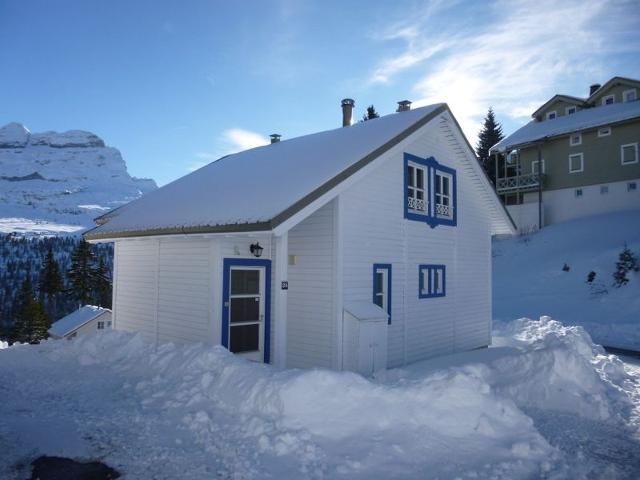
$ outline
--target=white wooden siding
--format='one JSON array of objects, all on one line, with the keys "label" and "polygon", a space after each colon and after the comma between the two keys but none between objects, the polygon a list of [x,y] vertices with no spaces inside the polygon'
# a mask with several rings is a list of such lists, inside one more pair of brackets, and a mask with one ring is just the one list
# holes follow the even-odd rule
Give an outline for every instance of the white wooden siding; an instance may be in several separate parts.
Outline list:
[{"label": "white wooden siding", "polygon": [[288,266],[289,291],[288,289],[287,367],[298,367],[302,368],[315,366],[331,368],[334,357],[334,343],[335,339],[333,293],[334,266],[333,249],[333,203],[328,203],[289,231],[288,241],[289,255],[296,255],[296,264]]}]

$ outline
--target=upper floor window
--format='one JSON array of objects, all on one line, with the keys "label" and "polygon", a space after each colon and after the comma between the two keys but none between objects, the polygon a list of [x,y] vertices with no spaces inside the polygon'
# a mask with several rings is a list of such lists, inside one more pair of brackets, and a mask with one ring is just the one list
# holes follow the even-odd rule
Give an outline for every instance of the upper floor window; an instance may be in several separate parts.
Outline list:
[{"label": "upper floor window", "polygon": [[629,102],[637,100],[637,94],[636,89],[631,89],[623,92],[623,101],[625,102]]},{"label": "upper floor window", "polygon": [[575,133],[570,135],[570,146],[574,146],[581,145],[582,143],[582,138],[581,133]]},{"label": "upper floor window", "polygon": [[583,153],[578,153],[569,155],[569,173],[578,173],[583,171],[584,169]]},{"label": "upper floor window", "polygon": [[102,321],[98,321],[97,324],[97,329],[100,330],[104,329],[104,322]]},{"label": "upper floor window", "polygon": [[611,127],[603,127],[598,129],[598,137],[602,137],[611,135]]},{"label": "upper floor window", "polygon": [[555,110],[553,111],[548,112],[546,116],[547,120],[555,119],[557,117],[557,113]]},{"label": "upper floor window", "polygon": [[577,109],[577,107],[575,106],[570,106],[565,108],[565,113],[566,115],[570,115],[576,113]]},{"label": "upper floor window", "polygon": [[446,269],[445,265],[419,265],[419,298],[445,297],[446,293]]},{"label": "upper floor window", "polygon": [[423,221],[433,227],[440,225],[456,226],[457,222],[457,212],[456,171],[439,163],[432,157],[424,159],[410,154],[404,153],[405,175],[405,218],[412,220]]},{"label": "upper floor window", "polygon": [[637,183],[635,182],[629,182],[627,185],[627,191],[629,192],[636,191],[637,189]]},{"label": "upper floor window", "polygon": [[611,94],[611,95],[604,96],[602,99],[602,105],[606,105],[613,104],[615,100],[615,95]]},{"label": "upper floor window", "polygon": [[537,160],[531,162],[532,173],[534,174],[545,173],[545,161],[543,158],[541,161],[542,167],[540,171],[540,162]]},{"label": "upper floor window", "polygon": [[621,161],[622,165],[633,164],[638,163],[638,143],[632,143],[630,144],[621,145]]},{"label": "upper floor window", "polygon": [[373,303],[377,305],[388,313],[388,324],[391,324],[391,285],[392,287],[391,274],[392,268],[390,264],[374,264],[373,269]]}]

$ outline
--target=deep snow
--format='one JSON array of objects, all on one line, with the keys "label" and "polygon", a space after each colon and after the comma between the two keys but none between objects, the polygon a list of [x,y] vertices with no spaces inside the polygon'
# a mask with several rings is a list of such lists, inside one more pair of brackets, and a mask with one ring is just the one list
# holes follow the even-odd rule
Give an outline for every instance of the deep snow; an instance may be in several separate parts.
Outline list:
[{"label": "deep snow", "polygon": [[321,370],[281,370],[236,358],[221,347],[164,345],[157,348],[143,342],[140,336],[114,331],[68,341],[48,341],[36,346],[21,345],[0,350],[0,426],[1,478],[24,478],[30,460],[41,454],[101,460],[133,478],[433,478],[636,478],[640,473],[640,445],[638,441],[638,376],[614,356],[605,354],[580,327],[567,327],[548,318],[535,321],[525,319],[497,326],[494,348],[454,355],[391,370],[373,381],[348,372]]},{"label": "deep snow", "polygon": [[[547,314],[566,324],[575,324],[584,326],[596,342],[604,345],[640,351],[640,273],[629,274],[629,284],[618,288],[613,286],[613,274],[618,256],[625,244],[640,258],[640,209],[587,217],[549,226],[534,234],[493,241],[493,317],[504,321],[523,316],[534,318]],[[587,275],[591,270],[597,273],[592,286],[587,283]],[[565,262],[570,271],[562,271]]]}]

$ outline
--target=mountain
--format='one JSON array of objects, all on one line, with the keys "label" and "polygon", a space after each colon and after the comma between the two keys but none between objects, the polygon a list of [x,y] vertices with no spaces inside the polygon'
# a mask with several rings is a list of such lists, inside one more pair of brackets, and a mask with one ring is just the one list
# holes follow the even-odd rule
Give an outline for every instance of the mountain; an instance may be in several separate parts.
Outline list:
[{"label": "mountain", "polygon": [[20,123],[9,123],[0,129],[0,233],[14,232],[36,234],[68,233],[82,230],[93,225],[93,219],[158,187],[152,179],[131,177],[127,171],[126,163],[117,149],[106,145],[104,141],[93,133],[79,130],[72,130],[61,133],[51,131],[40,133],[32,133]]}]

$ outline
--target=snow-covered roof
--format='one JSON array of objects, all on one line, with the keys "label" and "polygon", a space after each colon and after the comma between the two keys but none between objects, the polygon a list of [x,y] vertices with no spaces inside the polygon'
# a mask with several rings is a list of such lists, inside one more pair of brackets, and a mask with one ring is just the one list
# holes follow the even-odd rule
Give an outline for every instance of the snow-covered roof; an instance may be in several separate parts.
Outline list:
[{"label": "snow-covered roof", "polygon": [[447,109],[447,104],[435,104],[336,129],[281,141],[224,157],[208,165],[95,220],[100,225],[85,234],[85,239],[94,240],[132,236],[216,232],[261,231],[271,230],[385,152]]},{"label": "snow-covered roof", "polygon": [[64,317],[52,324],[48,331],[50,335],[54,335],[58,337],[63,337],[74,331],[99,316],[110,311],[109,309],[90,305],[85,305],[72,313]]},{"label": "snow-covered roof", "polygon": [[617,103],[580,110],[574,114],[560,116],[552,120],[538,121],[532,121],[498,143],[491,148],[491,152],[503,152],[548,138],[567,134],[601,126],[608,125],[640,117],[640,101]]},{"label": "snow-covered roof", "polygon": [[360,320],[368,320],[387,319],[389,314],[377,305],[371,302],[345,302],[344,309],[356,318]]},{"label": "snow-covered roof", "polygon": [[581,105],[585,103],[586,99],[569,95],[561,94],[556,94],[550,99],[538,108],[532,115],[532,117],[535,117],[543,110],[556,101],[564,101],[569,103],[573,103],[577,105]]}]

